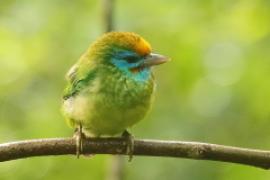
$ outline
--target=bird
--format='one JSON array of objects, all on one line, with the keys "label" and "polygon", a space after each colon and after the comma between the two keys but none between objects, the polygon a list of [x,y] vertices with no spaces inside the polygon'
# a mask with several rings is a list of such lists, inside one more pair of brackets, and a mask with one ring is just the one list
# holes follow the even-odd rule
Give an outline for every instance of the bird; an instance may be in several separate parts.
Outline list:
[{"label": "bird", "polygon": [[[68,125],[75,129],[78,134],[76,144],[76,153],[78,158],[82,150],[82,138],[87,137],[114,136],[121,133],[130,140],[132,144],[132,135],[126,130],[144,118],[151,107],[153,102],[155,89],[155,79],[152,71],[152,67],[169,61],[169,57],[154,53],[153,54],[151,46],[144,38],[137,34],[132,32],[119,32],[115,31],[104,34],[91,44],[84,54],[79,59],[70,69],[66,75],[67,84],[63,94],[62,110],[65,118]],[[132,157],[133,145],[129,146],[128,154]]]}]

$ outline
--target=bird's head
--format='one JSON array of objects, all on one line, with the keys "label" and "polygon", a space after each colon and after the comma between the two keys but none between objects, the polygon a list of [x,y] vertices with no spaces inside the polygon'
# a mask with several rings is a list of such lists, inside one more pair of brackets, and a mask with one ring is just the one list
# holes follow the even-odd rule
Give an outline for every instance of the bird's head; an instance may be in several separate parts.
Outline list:
[{"label": "bird's head", "polygon": [[152,66],[160,64],[167,62],[170,59],[162,55],[156,54],[151,52],[151,47],[149,43],[140,36],[134,33],[128,32],[111,32],[105,34],[94,43],[91,47],[89,53],[95,56],[95,60],[104,65],[108,65],[121,71],[126,75],[141,81],[147,80],[150,76],[151,72],[150,70]]}]

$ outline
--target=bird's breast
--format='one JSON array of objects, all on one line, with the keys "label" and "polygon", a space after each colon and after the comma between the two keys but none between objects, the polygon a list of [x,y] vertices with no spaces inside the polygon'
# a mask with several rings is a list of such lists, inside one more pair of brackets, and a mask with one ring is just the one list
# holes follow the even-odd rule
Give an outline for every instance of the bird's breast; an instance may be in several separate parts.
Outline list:
[{"label": "bird's breast", "polygon": [[115,106],[127,109],[140,105],[147,103],[152,97],[155,85],[152,77],[150,78],[146,81],[138,81],[135,79],[125,76],[120,73],[115,73],[114,75],[110,76],[107,77],[103,79],[100,88],[100,93],[102,93],[105,97],[106,95],[106,102],[113,104]]},{"label": "bird's breast", "polygon": [[91,85],[71,99],[65,102],[66,112],[68,111],[71,115],[70,117],[75,120],[75,123],[81,122],[86,132],[97,135],[102,135],[104,134],[111,135],[123,132],[127,128],[133,125],[144,117],[149,110],[153,99],[154,81],[152,78],[148,81],[143,83],[128,78],[116,72],[110,75],[98,76]]},{"label": "bird's breast", "polygon": [[152,79],[145,83],[139,83],[125,77],[121,75],[115,74],[113,76],[109,76],[102,81],[98,95],[95,95],[94,109],[95,118],[93,118],[91,122],[93,127],[95,127],[96,134],[114,134],[119,133],[131,126],[142,119],[150,109],[153,99],[154,83],[153,79]]}]

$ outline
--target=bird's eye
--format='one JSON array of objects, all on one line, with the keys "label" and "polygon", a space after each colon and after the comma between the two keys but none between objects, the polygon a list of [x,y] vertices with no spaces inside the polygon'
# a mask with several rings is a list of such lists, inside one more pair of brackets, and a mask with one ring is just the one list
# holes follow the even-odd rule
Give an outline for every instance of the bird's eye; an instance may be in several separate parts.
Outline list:
[{"label": "bird's eye", "polygon": [[134,63],[138,61],[138,58],[135,56],[129,56],[125,57],[125,60],[129,63]]}]

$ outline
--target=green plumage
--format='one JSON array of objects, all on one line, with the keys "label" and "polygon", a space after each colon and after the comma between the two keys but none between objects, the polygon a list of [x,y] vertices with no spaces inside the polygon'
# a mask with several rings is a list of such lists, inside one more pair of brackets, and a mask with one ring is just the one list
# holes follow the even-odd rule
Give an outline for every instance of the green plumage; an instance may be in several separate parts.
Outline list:
[{"label": "green plumage", "polygon": [[[70,70],[67,75],[67,79],[68,83],[63,96],[63,111],[69,125],[76,128],[80,123],[83,128],[83,132],[88,136],[112,135],[120,133],[129,127],[130,127],[142,119],[150,108],[153,100],[154,82],[153,76],[149,68],[145,68],[146,75],[140,75],[140,68],[138,71],[134,72],[130,70],[129,64],[119,68],[117,64],[119,62],[123,63],[121,59],[120,60],[116,59],[116,64],[112,63],[117,54],[115,54],[115,47],[122,49],[125,51],[138,53],[135,48],[137,41],[132,40],[140,37],[132,33],[115,33],[117,32],[107,34],[94,43],[75,65]],[[143,80],[137,80],[134,76],[143,77]],[[127,36],[126,41],[124,40],[125,36]],[[149,70],[149,75],[146,74]]]}]

